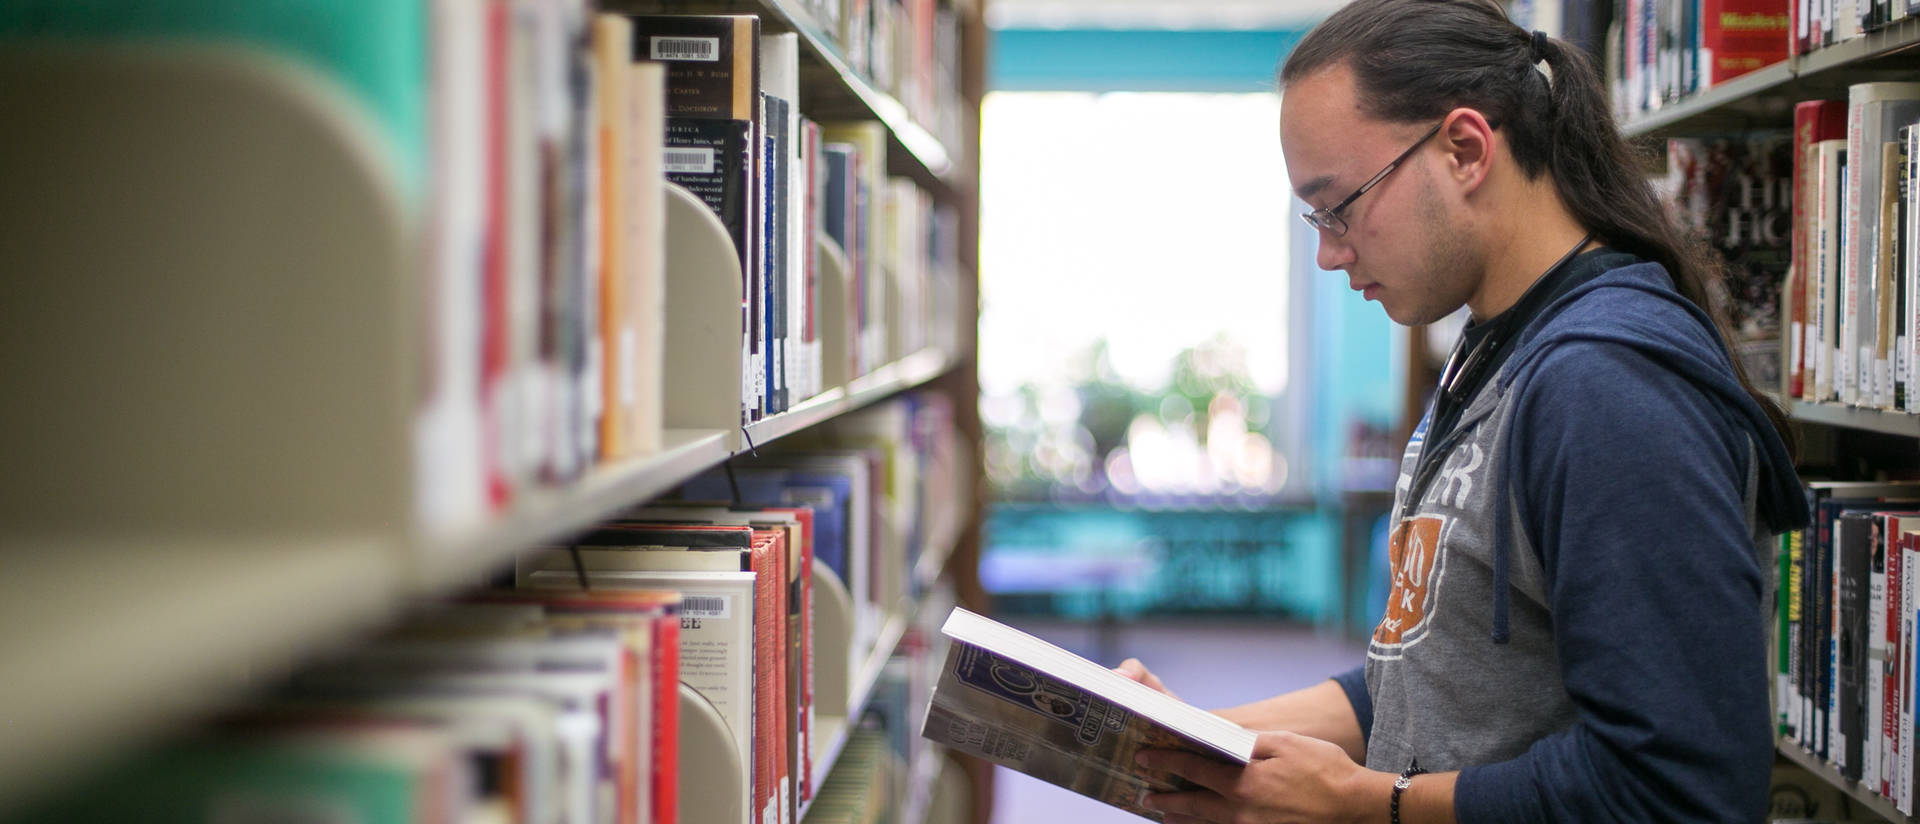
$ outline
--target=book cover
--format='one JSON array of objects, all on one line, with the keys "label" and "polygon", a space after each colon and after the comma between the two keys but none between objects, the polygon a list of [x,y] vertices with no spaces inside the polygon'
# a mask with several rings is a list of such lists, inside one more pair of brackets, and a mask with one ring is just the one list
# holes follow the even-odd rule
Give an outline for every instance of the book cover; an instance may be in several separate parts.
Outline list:
[{"label": "book cover", "polygon": [[920,734],[959,751],[1016,770],[1154,821],[1162,816],[1138,805],[1143,793],[1175,791],[1191,787],[1175,776],[1136,767],[1134,753],[1149,748],[1183,749],[1228,763],[1246,764],[1252,757],[1257,734],[1008,626],[958,607],[953,610],[940,630],[952,642]]}]

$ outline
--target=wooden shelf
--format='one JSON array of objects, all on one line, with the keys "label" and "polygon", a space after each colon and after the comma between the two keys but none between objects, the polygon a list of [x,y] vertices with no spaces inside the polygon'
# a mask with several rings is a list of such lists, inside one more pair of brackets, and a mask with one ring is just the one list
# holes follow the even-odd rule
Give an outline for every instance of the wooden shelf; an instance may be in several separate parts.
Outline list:
[{"label": "wooden shelf", "polygon": [[1845,99],[1848,84],[1889,79],[1909,80],[1920,65],[1920,18],[1908,18],[1847,42],[1814,51],[1741,76],[1692,97],[1634,117],[1622,124],[1622,132],[1632,138],[1666,137],[1671,135],[1755,128],[1789,128],[1794,104],[1805,99]]},{"label": "wooden shelf", "polygon": [[1813,403],[1797,400],[1787,402],[1788,413],[1794,419],[1812,423],[1866,430],[1901,436],[1920,438],[1920,416],[1908,413],[1855,407],[1834,403]]},{"label": "wooden shelf", "polygon": [[1797,765],[1846,793],[1851,800],[1884,819],[1894,822],[1904,822],[1909,820],[1908,816],[1901,814],[1892,803],[1875,792],[1870,792],[1858,782],[1847,778],[1836,768],[1808,752],[1796,742],[1781,737],[1777,742],[1777,751]]}]

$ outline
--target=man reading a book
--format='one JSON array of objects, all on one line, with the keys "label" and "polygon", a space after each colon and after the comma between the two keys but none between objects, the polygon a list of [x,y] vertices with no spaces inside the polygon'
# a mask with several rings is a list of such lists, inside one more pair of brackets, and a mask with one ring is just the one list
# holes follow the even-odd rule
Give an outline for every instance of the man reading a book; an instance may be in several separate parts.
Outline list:
[{"label": "man reading a book", "polygon": [[[1144,764],[1183,775],[1203,789],[1148,797],[1169,822],[1407,822],[1759,821],[1765,816],[1773,743],[1766,652],[1773,536],[1807,520],[1782,413],[1750,385],[1729,353],[1725,324],[1707,294],[1719,270],[1664,214],[1616,128],[1596,72],[1576,47],[1515,27],[1490,0],[1356,0],[1308,34],[1283,65],[1282,145],[1291,181],[1319,235],[1318,260],[1404,325],[1428,324],[1466,306],[1471,319],[1405,452],[1390,535],[1391,593],[1362,667],[1301,691],[1219,712],[1260,734],[1253,763],[1234,768],[1170,750],[1144,753]],[[1119,671],[1164,690],[1137,660]]]}]

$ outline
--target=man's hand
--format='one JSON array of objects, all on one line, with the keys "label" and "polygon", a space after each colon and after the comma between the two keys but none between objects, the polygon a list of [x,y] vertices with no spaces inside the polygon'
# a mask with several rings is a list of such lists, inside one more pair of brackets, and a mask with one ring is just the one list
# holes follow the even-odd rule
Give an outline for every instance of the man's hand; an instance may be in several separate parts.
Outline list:
[{"label": "man's hand", "polygon": [[1337,744],[1287,732],[1266,732],[1257,738],[1252,762],[1241,768],[1190,753],[1172,750],[1146,750],[1137,756],[1140,766],[1174,773],[1202,787],[1198,791],[1150,794],[1145,800],[1147,808],[1162,812],[1167,824],[1236,824],[1253,821],[1275,824],[1298,822],[1356,822],[1384,819],[1395,775],[1365,770]]},{"label": "man's hand", "polygon": [[1113,668],[1114,672],[1135,681],[1143,684],[1171,697],[1178,699],[1176,695],[1170,690],[1140,661],[1136,658],[1128,658],[1117,667]]}]

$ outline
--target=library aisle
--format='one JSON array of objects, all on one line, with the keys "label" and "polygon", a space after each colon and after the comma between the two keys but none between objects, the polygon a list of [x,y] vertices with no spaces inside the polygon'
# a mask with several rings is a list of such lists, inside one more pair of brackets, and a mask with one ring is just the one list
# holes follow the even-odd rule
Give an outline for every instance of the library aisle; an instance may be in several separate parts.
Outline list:
[{"label": "library aisle", "polygon": [[[1364,661],[1365,643],[1280,621],[1173,619],[1162,618],[1126,623],[1095,624],[1035,618],[1009,620],[1019,628],[1103,664],[1115,664],[1127,657],[1139,657],[1185,701],[1207,708],[1233,706],[1313,684]],[[1071,821],[1077,824],[1132,824],[1143,819],[1012,770],[1001,768],[996,771],[992,824]]]}]

